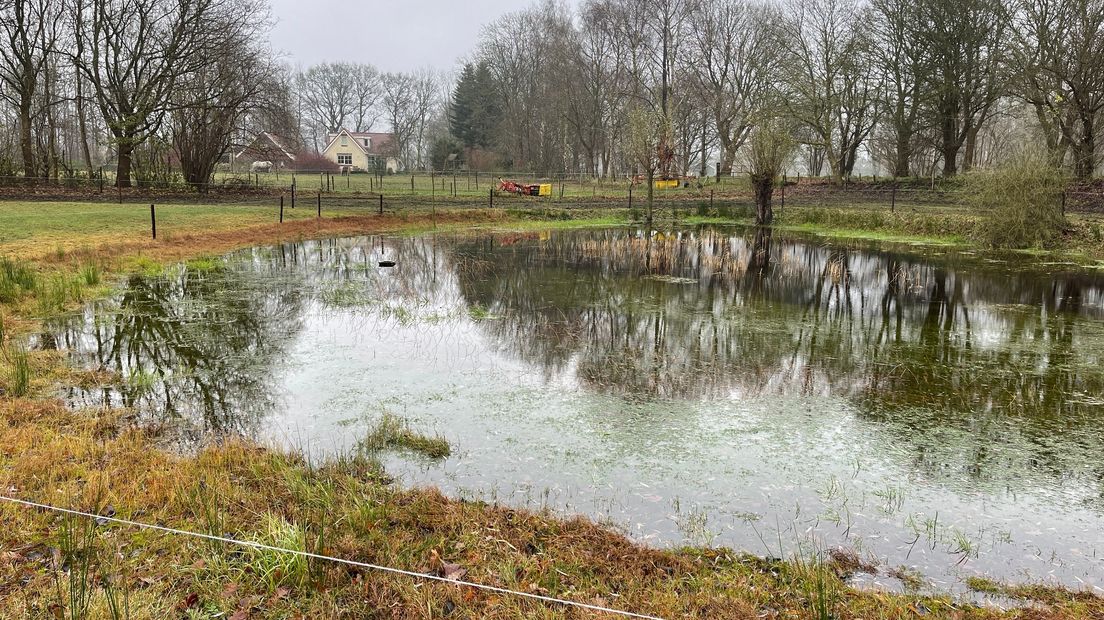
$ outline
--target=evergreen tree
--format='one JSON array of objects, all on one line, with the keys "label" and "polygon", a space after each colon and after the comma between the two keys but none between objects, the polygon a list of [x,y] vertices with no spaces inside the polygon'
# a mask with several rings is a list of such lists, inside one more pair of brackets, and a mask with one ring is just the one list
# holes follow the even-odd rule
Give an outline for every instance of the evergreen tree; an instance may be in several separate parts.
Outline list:
[{"label": "evergreen tree", "polygon": [[487,148],[493,144],[494,132],[498,123],[498,107],[494,100],[494,84],[492,75],[484,62],[477,65],[469,63],[464,67],[452,97],[449,119],[451,133],[467,148]]}]

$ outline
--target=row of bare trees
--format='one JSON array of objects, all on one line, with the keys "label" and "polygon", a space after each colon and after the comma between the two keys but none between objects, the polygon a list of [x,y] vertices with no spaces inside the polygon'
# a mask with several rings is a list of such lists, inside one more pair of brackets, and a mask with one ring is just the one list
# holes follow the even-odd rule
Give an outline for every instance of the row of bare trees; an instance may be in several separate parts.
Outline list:
[{"label": "row of bare trees", "polygon": [[90,177],[101,164],[115,162],[119,187],[165,175],[175,161],[184,180],[194,184],[206,183],[220,160],[239,136],[249,133],[250,127],[286,122],[288,108],[286,74],[273,60],[266,41],[270,20],[264,0],[6,0],[0,4],[0,94],[7,105],[2,113],[11,121],[0,139],[0,175],[20,172],[28,180],[76,175],[82,168]]},{"label": "row of bare trees", "polygon": [[[785,117],[800,148],[800,161],[810,174],[847,178],[862,159],[891,176],[952,175],[1000,160],[1015,139],[1045,145],[1054,161],[1089,179],[1098,167],[1101,117],[1104,106],[1104,0],[606,0],[585,0],[576,8],[547,0],[489,24],[455,91],[464,94],[463,110],[497,110],[490,147],[504,165],[530,170],[572,170],[597,175],[642,172],[632,148],[631,120],[637,107],[659,115],[661,134],[651,141],[670,150],[657,154],[664,172],[730,174],[755,126]],[[487,101],[472,102],[473,81],[480,75],[491,76],[477,87]],[[472,128],[470,119],[452,118],[454,127]],[[469,141],[462,145],[472,150],[489,148]]]},{"label": "row of bare trees", "polygon": [[1098,169],[1104,110],[1104,0],[584,0],[578,6],[547,0],[492,22],[455,83],[433,70],[389,74],[362,62],[324,63],[296,73],[274,60],[266,37],[271,22],[266,0],[0,0],[0,160],[0,176],[58,177],[115,163],[121,187],[177,170],[189,183],[206,183],[225,154],[263,130],[284,137],[292,148],[322,148],[328,134],[340,128],[390,131],[392,154],[409,170],[430,167],[431,154],[463,149],[470,161],[531,171],[654,176],[729,174],[749,161],[748,142],[759,126],[788,133],[798,155],[783,165],[843,180],[862,162],[893,176],[951,175],[1001,160],[1016,142],[1043,144],[1052,161],[1087,179]]}]

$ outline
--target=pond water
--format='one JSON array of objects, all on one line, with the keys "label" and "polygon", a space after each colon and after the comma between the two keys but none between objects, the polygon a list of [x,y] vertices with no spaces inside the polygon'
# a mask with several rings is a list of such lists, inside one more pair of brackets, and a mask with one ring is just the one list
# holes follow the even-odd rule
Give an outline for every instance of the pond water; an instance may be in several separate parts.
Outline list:
[{"label": "pond water", "polygon": [[218,434],[239,433],[304,449],[319,458],[353,449],[386,413],[401,416],[415,429],[449,439],[454,454],[440,463],[394,453],[384,458],[388,470],[409,485],[437,485],[451,495],[608,519],[634,537],[653,545],[712,544],[767,555],[847,547],[879,559],[885,571],[903,566],[938,590],[958,590],[969,574],[1104,589],[1104,275],[1060,265],[1024,268],[1025,257],[976,256],[943,248],[851,246],[751,229],[701,228],[652,233],[625,228],[580,231],[346,238],[257,248],[123,282],[116,295],[54,325],[36,339],[39,347],[67,349],[78,365],[118,371],[125,385],[66,391],[72,405],[132,406],[139,420],[186,446]]}]

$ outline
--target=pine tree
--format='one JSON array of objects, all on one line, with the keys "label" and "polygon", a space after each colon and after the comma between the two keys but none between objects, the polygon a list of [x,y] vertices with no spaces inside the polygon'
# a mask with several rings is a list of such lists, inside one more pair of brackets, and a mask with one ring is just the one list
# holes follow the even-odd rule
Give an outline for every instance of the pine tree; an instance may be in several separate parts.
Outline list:
[{"label": "pine tree", "polygon": [[487,148],[493,144],[495,130],[498,124],[498,107],[494,99],[494,79],[485,63],[481,63],[477,66],[469,63],[465,65],[453,94],[449,117],[451,133],[467,148]]}]

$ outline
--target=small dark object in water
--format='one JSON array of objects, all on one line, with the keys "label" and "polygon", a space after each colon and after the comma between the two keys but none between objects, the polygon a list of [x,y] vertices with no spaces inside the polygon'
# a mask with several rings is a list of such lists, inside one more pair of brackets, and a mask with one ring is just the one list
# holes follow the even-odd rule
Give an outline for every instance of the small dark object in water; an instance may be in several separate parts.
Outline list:
[{"label": "small dark object in water", "polygon": [[388,268],[393,267],[396,265],[395,261],[386,260],[382,260],[378,262],[379,267],[384,267]]}]

